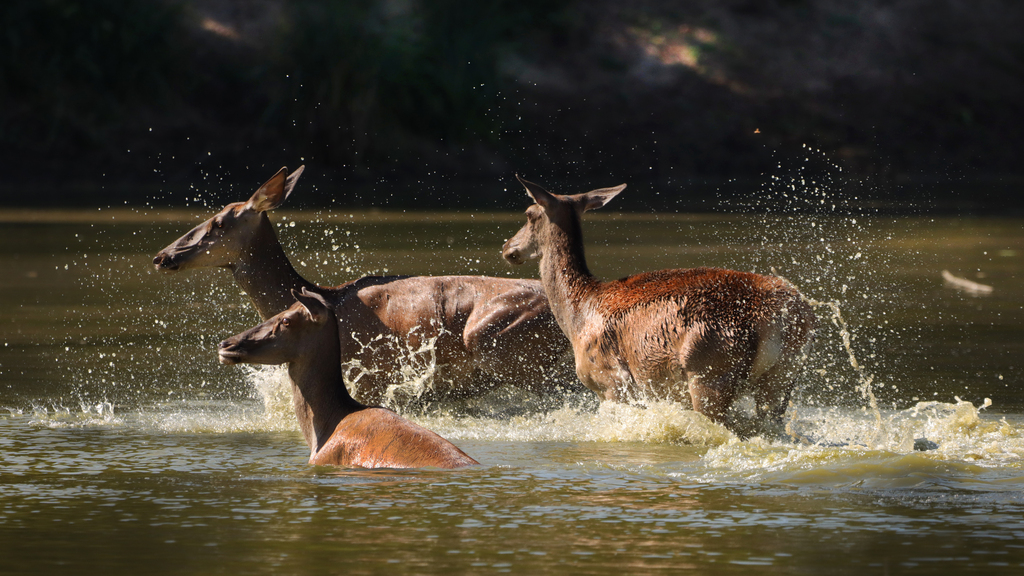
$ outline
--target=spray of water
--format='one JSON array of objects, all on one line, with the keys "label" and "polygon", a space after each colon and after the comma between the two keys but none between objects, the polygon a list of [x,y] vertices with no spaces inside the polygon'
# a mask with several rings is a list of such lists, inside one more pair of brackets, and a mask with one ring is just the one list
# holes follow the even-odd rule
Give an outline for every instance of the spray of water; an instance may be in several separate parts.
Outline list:
[{"label": "spray of water", "polygon": [[[385,406],[400,410],[416,402],[435,390],[435,379],[438,370],[436,342],[446,332],[443,328],[431,336],[415,337],[422,327],[416,326],[408,340],[419,341],[419,345],[415,347],[407,345],[407,341],[393,334],[380,334],[365,342],[360,342],[356,333],[349,334],[360,349],[353,359],[343,362],[343,378],[351,394],[358,397],[362,394],[375,394],[381,391],[364,390],[364,386],[384,386],[383,395]],[[390,350],[398,351],[394,364],[369,366],[362,363],[360,357],[371,355],[374,350],[383,346]]]},{"label": "spray of water", "polygon": [[[1020,462],[1024,455],[1020,432],[1013,422],[981,419],[978,406],[957,399],[955,403],[925,402],[903,410],[888,409],[875,396],[879,385],[873,374],[884,371],[874,349],[895,332],[887,332],[884,310],[899,290],[885,279],[886,261],[872,249],[879,239],[870,226],[870,214],[832,202],[829,176],[812,176],[808,166],[773,178],[748,203],[764,222],[760,239],[738,241],[756,248],[739,256],[734,267],[765,271],[776,265],[809,296],[823,321],[801,394],[786,426],[799,444],[774,438],[743,441],[685,406],[654,400],[636,404],[597,402],[589,392],[543,403],[523,391],[497,390],[468,404],[432,404],[429,410],[407,411],[406,401],[426,396],[437,385],[436,339],[428,339],[404,356],[388,392],[388,404],[452,440],[637,442],[705,446],[708,465],[755,470],[814,468],[839,454],[868,451],[913,452],[919,438],[934,443],[933,457],[988,462]],[[46,426],[135,426],[169,432],[265,430],[295,430],[290,385],[282,367],[225,367],[217,365],[213,352],[219,339],[253,325],[257,319],[228,274],[200,271],[160,278],[151,273],[148,253],[127,253],[99,233],[93,245],[76,247],[68,262],[82,289],[97,294],[94,300],[117,304],[76,310],[69,320],[69,336],[63,347],[78,388],[77,400],[33,410],[33,421]],[[365,255],[351,236],[335,230],[337,222],[296,224],[284,214],[278,222],[286,248],[304,275],[327,284],[356,276]],[[354,362],[346,367],[346,383],[357,389],[370,370]],[[307,227],[332,249],[322,250],[295,234]],[[125,293],[144,294],[143,283],[157,294],[126,300],[118,296],[127,283]],[[167,227],[167,241],[195,222],[182,222]],[[808,149],[807,166],[817,153]]]},{"label": "spray of water", "polygon": [[866,401],[871,412],[875,418],[877,426],[877,433],[881,435],[883,423],[877,400],[872,389],[873,375],[866,373],[858,361],[851,345],[851,334],[848,326],[842,314],[838,302],[834,301],[824,302],[812,299],[806,300],[818,310],[826,309],[831,312],[830,320],[838,330],[840,338],[850,364],[856,373],[857,381],[857,390],[861,396]]}]

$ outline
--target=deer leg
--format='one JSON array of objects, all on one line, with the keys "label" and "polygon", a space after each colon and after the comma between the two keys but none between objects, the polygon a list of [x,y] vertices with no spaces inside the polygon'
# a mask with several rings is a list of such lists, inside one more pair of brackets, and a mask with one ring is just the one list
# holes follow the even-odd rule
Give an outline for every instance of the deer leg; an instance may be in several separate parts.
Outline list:
[{"label": "deer leg", "polygon": [[764,421],[768,421],[776,424],[781,422],[787,409],[793,388],[795,383],[792,363],[778,365],[766,373],[753,384],[753,395],[756,407],[757,419]]},{"label": "deer leg", "polygon": [[736,397],[738,375],[731,371],[716,375],[706,375],[698,374],[691,377],[688,386],[694,410],[706,416],[717,423],[727,425],[729,411]]},{"label": "deer leg", "polygon": [[474,313],[467,322],[463,337],[466,349],[473,355],[476,365],[497,383],[506,383],[543,396],[550,395],[557,390],[552,381],[557,375],[555,370],[568,343],[554,322],[546,322],[516,308],[509,307],[494,310],[482,315]]},{"label": "deer leg", "polygon": [[784,336],[786,343],[777,362],[763,374],[751,383],[758,420],[775,424],[781,423],[789,404],[798,370],[805,359],[811,334],[811,321],[804,321],[790,324]]}]

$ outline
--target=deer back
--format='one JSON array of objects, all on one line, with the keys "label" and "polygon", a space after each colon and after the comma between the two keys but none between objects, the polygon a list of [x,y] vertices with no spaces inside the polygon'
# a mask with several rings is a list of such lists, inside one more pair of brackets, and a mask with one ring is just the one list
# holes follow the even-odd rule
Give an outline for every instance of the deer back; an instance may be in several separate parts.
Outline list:
[{"label": "deer back", "polygon": [[309,464],[357,466],[365,468],[416,468],[429,467],[450,469],[480,464],[457,447],[437,434],[404,418],[389,410],[377,407],[369,407],[349,414],[340,423],[323,448],[311,457]]}]

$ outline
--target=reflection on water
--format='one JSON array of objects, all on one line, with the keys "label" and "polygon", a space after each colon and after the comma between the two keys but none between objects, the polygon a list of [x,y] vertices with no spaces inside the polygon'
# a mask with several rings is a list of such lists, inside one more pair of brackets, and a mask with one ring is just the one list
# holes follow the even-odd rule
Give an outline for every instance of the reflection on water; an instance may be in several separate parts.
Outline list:
[{"label": "reflection on water", "polygon": [[[505,389],[465,402],[408,406],[405,415],[451,439],[484,465],[461,471],[359,471],[307,467],[307,451],[295,423],[282,368],[219,366],[214,349],[219,340],[255,324],[257,317],[226,272],[211,270],[168,276],[149,271],[151,254],[199,220],[201,216],[102,211],[34,222],[5,221],[0,231],[8,251],[0,255],[0,557],[11,574],[72,567],[110,574],[148,569],[155,572],[503,572],[744,571],[762,569],[829,573],[1018,567],[1024,563],[1024,446],[1022,230],[1021,221],[803,216],[765,222],[764,217],[596,215],[586,225],[588,256],[597,275],[614,278],[635,270],[710,264],[783,274],[816,300],[838,302],[850,335],[850,348],[878,398],[877,410],[860,393],[862,382],[843,345],[841,323],[823,311],[817,346],[788,419],[788,435],[741,441],[701,416],[668,402],[631,406],[597,402],[589,393],[548,401]],[[338,215],[294,212],[275,216],[282,239],[303,275],[327,285],[367,272],[507,274],[497,250],[520,223],[521,215]],[[943,284],[942,269],[993,286],[992,294],[980,298]]]}]

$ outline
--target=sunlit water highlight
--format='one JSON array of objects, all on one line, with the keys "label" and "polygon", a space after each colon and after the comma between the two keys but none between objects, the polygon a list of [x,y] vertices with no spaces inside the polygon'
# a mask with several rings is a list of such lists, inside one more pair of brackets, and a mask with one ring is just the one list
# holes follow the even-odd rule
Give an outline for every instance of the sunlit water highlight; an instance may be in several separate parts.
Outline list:
[{"label": "sunlit water highlight", "polygon": [[[723,427],[679,404],[654,400],[643,404],[599,403],[587,394],[563,398],[559,407],[545,407],[527,394],[494,393],[469,403],[441,405],[406,411],[406,416],[456,442],[499,443],[634,443],[685,447],[701,457],[670,475],[701,478],[705,482],[803,482],[841,467],[851,482],[891,488],[911,486],[901,475],[914,475],[935,466],[994,468],[1024,471],[1024,440],[1020,431],[1020,416],[984,417],[990,401],[979,407],[957,398],[954,403],[920,402],[905,410],[879,410],[869,407],[791,407],[785,434],[741,440]],[[76,408],[35,409],[25,415],[28,425],[54,429],[97,428],[129,433],[162,434],[213,434],[298,432],[291,404],[290,384],[284,367],[244,367],[245,378],[253,391],[250,402],[204,401],[165,402],[120,414],[109,402]],[[871,468],[887,458],[895,467],[887,475],[876,476]],[[473,404],[486,404],[488,410],[481,416]],[[301,444],[292,443],[296,455],[302,452]],[[973,490],[981,484],[975,478]]]},{"label": "sunlit water highlight", "polygon": [[[159,277],[148,268],[151,254],[200,219],[195,214],[153,230],[154,215],[121,217],[115,224],[37,224],[0,230],[19,250],[0,257],[4,342],[0,357],[0,556],[8,573],[28,573],[76,567],[79,572],[297,573],[338,571],[430,573],[471,572],[565,573],[794,571],[832,573],[1018,570],[1024,561],[1024,439],[1024,371],[1019,360],[1024,333],[1021,221],[992,220],[970,225],[951,220],[836,221],[807,233],[816,216],[765,224],[761,218],[596,216],[588,222],[588,254],[600,275],[613,278],[637,269],[715,264],[766,272],[775,266],[814,300],[838,303],[838,314],[819,307],[822,329],[785,426],[776,436],[742,440],[683,406],[659,401],[630,405],[597,402],[589,393],[547,400],[502,390],[459,403],[410,403],[431,382],[429,349],[410,355],[408,382],[389,400],[402,414],[444,435],[483,463],[460,471],[357,471],[307,467],[308,452],[295,424],[286,372],[280,367],[220,366],[214,352],[218,340],[254,325],[257,319],[229,277],[217,270]],[[362,221],[289,213],[274,216],[301,273],[328,285],[351,277],[338,271],[505,274],[494,248],[519,225],[520,215],[457,219],[368,216]],[[947,267],[962,275],[982,267],[995,291],[981,299],[943,287],[939,272]],[[767,251],[757,238],[773,233],[798,239]],[[443,240],[410,246],[404,235]]]}]

